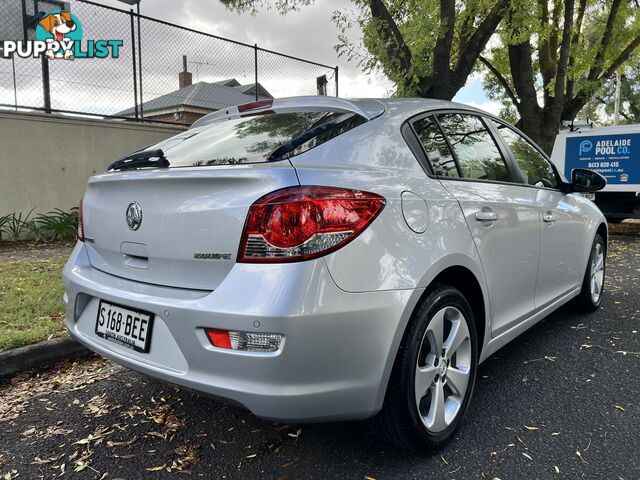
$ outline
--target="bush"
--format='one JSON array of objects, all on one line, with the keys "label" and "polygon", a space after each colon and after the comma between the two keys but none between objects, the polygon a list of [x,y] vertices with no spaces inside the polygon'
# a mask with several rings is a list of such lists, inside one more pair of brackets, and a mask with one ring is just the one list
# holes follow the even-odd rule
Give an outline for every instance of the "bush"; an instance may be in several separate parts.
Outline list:
[{"label": "bush", "polygon": [[78,207],[74,207],[68,213],[60,209],[56,209],[52,212],[38,215],[33,223],[37,225],[35,233],[41,236],[45,235],[45,239],[71,238],[77,234],[79,211]]},{"label": "bush", "polygon": [[9,219],[11,215],[7,215],[0,217],[0,241],[2,240],[2,236],[4,229],[5,224],[8,223]]},{"label": "bush", "polygon": [[13,213],[0,217],[0,241],[3,237],[3,232],[7,237],[7,239],[15,241],[26,240],[32,240],[45,242],[63,238],[72,238],[76,235],[79,215],[77,206],[68,212],[60,209],[56,209],[45,214],[39,214],[32,219],[31,216],[35,209],[33,209],[23,218],[23,213]]},{"label": "bush", "polygon": [[29,219],[34,210],[33,208],[23,219],[22,212],[16,214],[15,212],[9,215],[3,227],[3,231],[8,234],[10,239],[17,241],[25,239],[27,233],[30,232],[29,223]]}]

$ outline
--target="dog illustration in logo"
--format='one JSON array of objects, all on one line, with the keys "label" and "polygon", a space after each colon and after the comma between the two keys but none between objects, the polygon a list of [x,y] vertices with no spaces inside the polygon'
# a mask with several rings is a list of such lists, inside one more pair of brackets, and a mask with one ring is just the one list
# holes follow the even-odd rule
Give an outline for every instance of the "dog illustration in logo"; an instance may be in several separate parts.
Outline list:
[{"label": "dog illustration in logo", "polygon": [[[40,26],[53,36],[56,42],[60,43],[64,40],[65,35],[75,30],[77,27],[73,20],[70,12],[66,11],[62,11],[58,13],[48,14],[38,22]],[[46,55],[51,59],[56,58],[54,57],[69,59],[74,55],[70,50],[66,50],[63,55],[61,54],[55,55],[53,51],[49,50]]]}]

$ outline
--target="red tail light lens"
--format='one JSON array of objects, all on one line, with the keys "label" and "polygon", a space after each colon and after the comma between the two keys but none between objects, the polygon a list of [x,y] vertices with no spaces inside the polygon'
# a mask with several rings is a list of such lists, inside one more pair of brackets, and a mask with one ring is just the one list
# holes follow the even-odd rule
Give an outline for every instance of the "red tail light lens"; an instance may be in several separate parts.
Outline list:
[{"label": "red tail light lens", "polygon": [[83,197],[82,197],[79,205],[78,220],[77,235],[77,239],[82,242],[86,241],[85,240],[84,232],[83,219]]},{"label": "red tail light lens", "polygon": [[257,201],[250,207],[243,234],[237,262],[248,263],[277,263],[307,260],[325,255],[340,248],[354,239],[372,222],[385,206],[385,199],[377,194],[356,190],[334,187],[303,186],[284,189],[268,194]]}]

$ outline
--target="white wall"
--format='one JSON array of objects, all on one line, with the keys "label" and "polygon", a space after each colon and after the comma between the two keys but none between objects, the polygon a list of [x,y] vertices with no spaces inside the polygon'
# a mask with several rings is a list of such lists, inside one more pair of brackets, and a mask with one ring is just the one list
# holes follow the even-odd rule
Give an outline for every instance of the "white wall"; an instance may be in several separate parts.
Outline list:
[{"label": "white wall", "polygon": [[92,174],[104,172],[108,164],[126,154],[174,135],[183,130],[176,127],[151,125],[115,120],[100,120],[31,113],[18,113],[0,112],[0,215],[16,212],[27,212],[35,207],[37,212],[45,213],[58,207],[65,210],[78,205],[88,179]]}]

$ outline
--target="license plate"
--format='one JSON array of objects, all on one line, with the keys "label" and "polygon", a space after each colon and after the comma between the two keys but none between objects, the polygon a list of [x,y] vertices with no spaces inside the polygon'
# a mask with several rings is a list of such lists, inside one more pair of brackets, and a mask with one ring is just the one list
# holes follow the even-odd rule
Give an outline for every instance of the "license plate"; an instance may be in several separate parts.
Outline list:
[{"label": "license plate", "polygon": [[581,193],[582,196],[587,199],[593,201],[595,201],[595,193]]},{"label": "license plate", "polygon": [[100,301],[96,323],[95,333],[101,337],[142,353],[148,353],[150,346],[151,335],[154,317],[152,313],[134,310],[104,301]]}]

